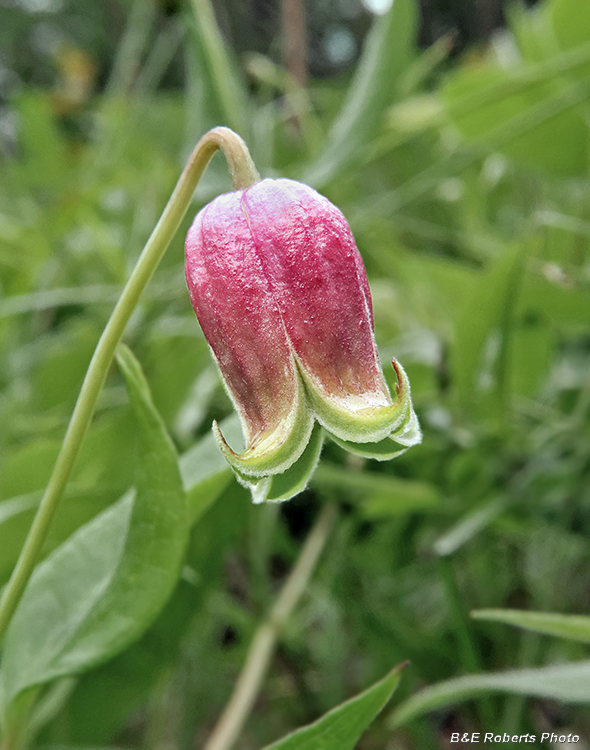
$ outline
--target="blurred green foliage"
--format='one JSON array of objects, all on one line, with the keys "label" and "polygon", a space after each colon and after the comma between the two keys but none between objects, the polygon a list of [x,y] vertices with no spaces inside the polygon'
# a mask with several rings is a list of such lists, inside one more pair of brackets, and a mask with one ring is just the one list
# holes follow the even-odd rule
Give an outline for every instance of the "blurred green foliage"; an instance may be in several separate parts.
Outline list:
[{"label": "blurred green foliage", "polygon": [[[588,105],[590,98],[590,19],[577,0],[546,0],[533,10],[515,5],[507,28],[488,48],[449,61],[445,39],[422,52],[416,43],[419,15],[415,0],[396,0],[389,14],[376,18],[352,80],[321,80],[300,92],[269,58],[236,59],[223,42],[207,2],[192,0],[171,25],[157,30],[149,4],[134,3],[102,94],[92,96],[92,46],[62,49],[54,88],[17,87],[1,115],[3,156],[0,190],[0,584],[6,581],[51,470],[86,367],[114,301],[172,189],[184,160],[201,134],[216,124],[229,124],[245,136],[262,176],[282,175],[309,181],[342,209],[353,228],[370,277],[381,359],[399,358],[409,374],[425,442],[391,464],[352,461],[334,444],[327,445],[311,489],[285,505],[252,506],[215,454],[209,424],[232,413],[183,287],[181,231],[133,317],[125,338],[144,368],[155,406],[178,450],[194,526],[180,582],[168,603],[139,640],[106,662],[48,690],[34,746],[199,747],[218,716],[240,669],[251,637],[291,564],[319,506],[333,498],[341,505],[339,520],[311,585],[288,627],[239,747],[253,750],[312,720],[382,677],[394,665],[410,658],[398,692],[411,702],[378,718],[358,748],[442,748],[451,731],[537,732],[565,728],[588,738],[586,639],[572,640],[569,628],[492,613],[490,620],[469,618],[471,609],[534,610],[562,615],[587,613],[590,600],[590,212]],[[142,450],[123,378],[114,367],[45,549],[46,556],[86,530],[137,481],[133,452]],[[196,194],[195,209],[230,185],[222,157],[215,157]],[[159,89],[175,49],[183,55],[182,91]],[[437,685],[436,701],[420,691],[426,685]],[[443,681],[477,672],[471,682]]]}]

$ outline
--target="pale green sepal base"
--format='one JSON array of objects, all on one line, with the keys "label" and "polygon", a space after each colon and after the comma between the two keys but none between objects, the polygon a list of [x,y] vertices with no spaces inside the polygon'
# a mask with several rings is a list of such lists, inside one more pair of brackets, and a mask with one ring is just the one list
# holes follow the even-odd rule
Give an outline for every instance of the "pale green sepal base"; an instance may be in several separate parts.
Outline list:
[{"label": "pale green sepal base", "polygon": [[411,414],[409,419],[402,429],[390,435],[389,438],[397,443],[409,448],[422,442],[422,432],[416,415],[411,404],[410,405]]},{"label": "pale green sepal base", "polygon": [[397,457],[405,453],[408,448],[400,448],[395,445],[393,440],[389,437],[374,443],[357,443],[349,441],[345,441],[329,433],[330,438],[338,445],[345,450],[354,454],[362,457],[379,461],[386,461]]},{"label": "pale green sepal base", "polygon": [[388,437],[403,433],[406,425],[412,419],[413,411],[411,401],[409,380],[401,365],[394,359],[392,363],[398,377],[398,396],[394,404],[378,406],[361,406],[345,399],[337,399],[326,393],[306,371],[302,364],[298,362],[300,371],[306,387],[307,393],[317,419],[328,432],[341,440],[354,443],[376,443]]},{"label": "pale green sepal base", "polygon": [[238,481],[252,492],[253,503],[272,502],[278,502],[290,499],[305,490],[308,483],[318,464],[323,444],[323,430],[319,424],[315,424],[308,444],[300,458],[288,469],[282,474],[265,477],[257,481],[253,478],[234,470]]},{"label": "pale green sepal base", "polygon": [[[397,457],[405,453],[408,448],[421,443],[422,439],[422,435],[416,415],[413,410],[410,419],[399,434],[391,435],[380,441],[373,443],[358,443],[342,440],[328,432],[329,437],[338,445],[347,451],[360,456],[380,461],[386,461]],[[400,444],[406,447],[399,448]]]},{"label": "pale green sepal base", "polygon": [[297,378],[298,384],[297,395],[290,411],[272,433],[263,436],[251,447],[238,454],[227,444],[216,422],[213,422],[213,432],[218,445],[229,464],[236,472],[252,477],[262,477],[283,473],[299,459],[308,444],[314,423],[313,413],[309,407],[301,379]]},{"label": "pale green sepal base", "polygon": [[[393,364],[400,382],[398,400],[394,406],[400,405],[402,412],[402,423],[384,439],[369,443],[351,440],[344,440],[340,437],[329,432],[330,438],[343,449],[360,456],[381,461],[391,460],[401,455],[410,447],[422,442],[422,434],[417,417],[413,409],[410,396],[409,383],[405,373],[399,364],[394,359]],[[404,446],[400,450],[399,445]]]}]

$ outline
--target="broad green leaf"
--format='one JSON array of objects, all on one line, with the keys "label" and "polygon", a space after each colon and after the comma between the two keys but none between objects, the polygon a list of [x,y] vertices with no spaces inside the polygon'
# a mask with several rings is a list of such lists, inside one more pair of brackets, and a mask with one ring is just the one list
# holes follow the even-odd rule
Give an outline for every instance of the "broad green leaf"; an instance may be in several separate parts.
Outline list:
[{"label": "broad green leaf", "polygon": [[16,102],[19,119],[19,141],[23,154],[23,175],[29,185],[55,189],[60,185],[66,176],[71,162],[66,140],[59,128],[57,115],[49,94],[38,92],[27,92],[18,97]]},{"label": "broad green leaf", "polygon": [[0,587],[7,581],[11,573],[31,523],[33,514],[40,500],[40,493],[33,493],[5,500],[0,503]]},{"label": "broad green leaf", "polygon": [[[209,503],[195,526],[187,558],[189,584],[182,578],[173,596],[155,622],[139,641],[107,663],[81,676],[67,710],[72,742],[79,745],[104,742],[124,726],[126,717],[149,700],[149,696],[169,668],[174,668],[188,630],[193,632],[196,614],[206,624],[209,620],[207,596],[214,595],[220,584],[227,547],[239,537],[247,521],[250,502],[245,490],[236,484],[223,458],[229,485],[213,505]],[[239,420],[235,417],[238,433],[242,435]],[[222,423],[227,425],[234,416]],[[217,656],[213,653],[211,657],[214,662]]]},{"label": "broad green leaf", "polygon": [[58,441],[41,437],[5,451],[3,457],[3,467],[0,488],[0,496],[4,499],[10,499],[42,490],[50,477],[60,446]]},{"label": "broad green leaf", "polygon": [[[58,546],[81,526],[103,511],[114,499],[108,490],[94,490],[78,489],[73,484],[67,491],[55,516],[42,551],[42,558]],[[13,498],[0,502],[0,585],[6,581],[11,573],[32,521],[35,512],[41,499],[41,492]]]},{"label": "broad green leaf", "polygon": [[530,310],[548,318],[553,323],[560,327],[571,328],[580,332],[587,330],[588,318],[587,310],[590,303],[590,295],[586,289],[560,286],[539,273],[526,273],[522,291],[522,306],[525,311]]},{"label": "broad green leaf", "polygon": [[399,705],[393,712],[388,722],[391,729],[399,727],[428,712],[474,698],[481,694],[489,692],[500,692],[548,699],[571,703],[590,703],[590,661],[584,661],[539,668],[510,671],[502,673],[480,674],[470,675],[449,680],[427,688],[414,695]]},{"label": "broad green leaf", "polygon": [[360,737],[387,703],[398,685],[404,665],[400,665],[380,681],[359,695],[330,711],[313,724],[297,730],[281,740],[269,746],[264,750],[354,750]]},{"label": "broad green leaf", "polygon": [[561,49],[570,49],[590,42],[590,6],[587,2],[581,3],[577,0],[552,0],[548,5],[554,33]]},{"label": "broad green leaf", "polygon": [[338,488],[353,496],[360,496],[359,508],[362,514],[371,519],[383,518],[436,508],[440,505],[440,494],[434,486],[428,483],[414,480],[404,480],[386,475],[366,472],[356,472],[322,463],[318,468],[312,479],[312,484],[320,487],[325,486]]},{"label": "broad green leaf", "polygon": [[506,7],[506,15],[508,27],[512,33],[519,52],[524,61],[531,63],[539,63],[547,60],[549,55],[558,53],[558,48],[548,11],[550,10],[548,3],[539,4],[532,10],[520,3],[514,3]]},{"label": "broad green leaf", "polygon": [[[189,391],[176,415],[174,422],[174,434],[178,440],[188,444],[192,443],[194,434],[198,431],[207,415],[220,385],[219,373],[214,365],[208,363],[195,379],[193,371],[192,383]],[[162,378],[162,386],[166,382]]]},{"label": "broad green leaf", "polygon": [[[133,465],[124,452],[136,443],[136,432],[132,417],[127,408],[111,412],[97,418],[90,430],[81,448],[80,455],[73,472],[72,482],[93,492],[99,487],[105,492],[112,490],[115,494],[110,496],[110,501],[121,495],[129,486],[133,478]],[[8,499],[44,489],[53,469],[60,447],[60,441],[54,438],[36,437],[5,451],[0,484],[0,497]]]},{"label": "broad green leaf", "polygon": [[411,60],[415,52],[415,39],[417,24],[417,9],[415,0],[395,0],[390,11],[376,20],[364,44],[363,53],[343,107],[329,133],[327,145],[320,158],[313,164],[302,180],[319,189],[351,165],[371,142],[381,121],[385,109],[395,101],[398,79]]},{"label": "broad green leaf", "polygon": [[442,535],[433,543],[433,548],[436,554],[442,557],[452,555],[466,543],[473,538],[483,529],[491,523],[506,507],[506,498],[496,498],[486,502],[469,513],[462,518]]},{"label": "broad green leaf", "polygon": [[[526,247],[514,246],[508,248],[484,273],[472,287],[472,295],[457,325],[456,340],[451,359],[454,386],[458,399],[465,407],[478,401],[487,391],[495,396],[494,417],[498,420],[503,417],[508,384],[510,341],[513,328],[512,323],[522,279]],[[487,352],[489,362],[484,361]]]},{"label": "broad green leaf", "polygon": [[188,537],[188,513],[175,449],[151,400],[149,389],[138,363],[128,349],[121,347],[118,354],[118,362],[124,374],[138,425],[139,458],[135,493],[131,492],[76,532],[38,567],[33,575],[7,632],[0,681],[4,719],[10,721],[10,706],[24,691],[62,676],[81,673],[117,654],[142,635],[154,620],[170,596],[178,579]]},{"label": "broad green leaf", "polygon": [[556,337],[554,332],[550,326],[545,313],[527,315],[526,313],[517,315],[513,331],[510,358],[511,362],[510,383],[510,392],[526,398],[534,398],[542,385],[546,382],[551,370],[552,359],[555,349]]},{"label": "broad green leaf", "polygon": [[151,628],[134,644],[109,662],[81,676],[67,708],[68,724],[72,743],[80,746],[103,742],[124,726],[126,717],[141,705],[157,680],[178,656],[181,640],[190,624],[196,610],[202,603],[202,597],[193,586],[181,580],[172,597]]},{"label": "broad green leaf", "polygon": [[505,623],[529,630],[566,639],[590,643],[590,617],[577,615],[567,615],[552,613],[513,610],[491,609],[489,610],[476,610],[470,614],[474,619]]},{"label": "broad green leaf", "polygon": [[[42,552],[43,558],[59,545],[78,528],[89,521],[120,497],[133,481],[133,462],[128,460],[128,455],[134,453],[137,433],[132,413],[126,408],[112,411],[98,418],[91,428],[83,444],[70,482],[51,525]],[[15,496],[0,501],[0,584],[7,579],[16,561],[42,494],[42,488],[49,478],[60,446],[59,441],[37,438],[4,453],[2,472],[2,490],[15,492]]]},{"label": "broad green leaf", "polygon": [[[580,105],[590,97],[590,92],[583,82],[575,82],[562,86],[555,86],[554,73],[550,68],[539,67],[539,74],[515,75],[498,67],[489,65],[473,69],[460,70],[450,77],[441,92],[442,98],[446,102],[451,120],[468,143],[485,145],[525,164],[560,174],[572,175],[585,172],[588,158],[586,123]],[[564,132],[568,133],[567,140],[562,137]]]}]

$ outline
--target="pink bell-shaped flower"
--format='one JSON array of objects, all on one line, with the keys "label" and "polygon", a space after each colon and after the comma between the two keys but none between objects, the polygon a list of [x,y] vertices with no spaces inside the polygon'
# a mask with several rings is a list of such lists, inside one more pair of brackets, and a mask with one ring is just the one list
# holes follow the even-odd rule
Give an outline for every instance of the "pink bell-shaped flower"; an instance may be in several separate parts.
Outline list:
[{"label": "pink bell-shaped flower", "polygon": [[[218,197],[197,215],[186,240],[186,276],[192,304],[241,420],[246,448],[239,455],[228,446],[215,423],[214,430],[219,446],[240,480],[252,488],[256,500],[284,498],[302,490],[318,460],[323,435],[316,422],[340,445],[363,456],[386,460],[421,441],[421,434],[411,402],[409,382],[400,364],[393,360],[398,380],[396,399],[392,399],[382,373],[374,337],[371,298],[363,263],[348,225],[342,213],[324,197],[303,184],[287,179],[265,179],[248,188]],[[271,491],[272,480],[288,471],[289,481]]]}]

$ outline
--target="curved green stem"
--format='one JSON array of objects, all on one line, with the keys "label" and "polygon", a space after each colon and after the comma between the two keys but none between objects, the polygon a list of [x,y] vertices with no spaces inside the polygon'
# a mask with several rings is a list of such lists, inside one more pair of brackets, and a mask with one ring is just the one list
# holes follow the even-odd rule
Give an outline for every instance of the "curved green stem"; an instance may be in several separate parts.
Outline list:
[{"label": "curved green stem", "polygon": [[97,399],[105,380],[116,348],[124,332],[126,325],[142,294],[169,245],[190,205],[197,184],[212,156],[219,148],[223,151],[228,163],[234,189],[245,189],[259,180],[258,174],[243,140],[228,128],[219,127],[208,132],[197,144],[158,222],[146,244],[99,340],[87,372],[50,480],[11,577],[0,601],[0,640],[4,634],[35,566],[51,522],[69,478],[83,439],[93,415]]}]

